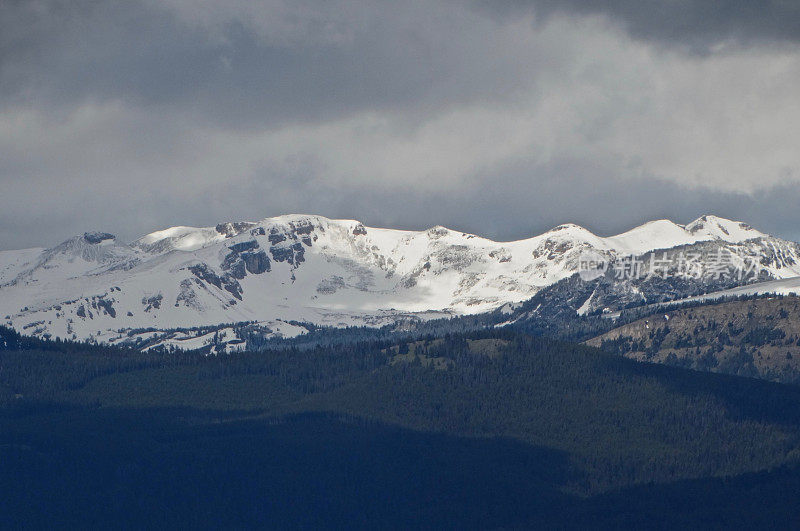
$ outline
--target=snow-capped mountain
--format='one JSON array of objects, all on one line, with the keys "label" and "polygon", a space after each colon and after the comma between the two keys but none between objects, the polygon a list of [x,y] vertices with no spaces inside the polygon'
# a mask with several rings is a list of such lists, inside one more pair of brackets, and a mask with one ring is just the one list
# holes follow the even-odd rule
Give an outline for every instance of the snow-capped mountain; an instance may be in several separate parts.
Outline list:
[{"label": "snow-capped mountain", "polygon": [[[231,345],[242,343],[233,329],[225,329],[222,324],[250,322],[264,334],[291,336],[307,330],[298,323],[339,326],[363,324],[377,326],[400,320],[485,312],[529,299],[543,289],[576,274],[586,253],[595,253],[613,264],[629,256],[643,256],[659,249],[673,257],[690,250],[705,260],[722,249],[741,262],[756,264],[752,280],[784,279],[800,275],[800,245],[763,234],[741,223],[706,215],[685,226],[665,220],[654,221],[615,236],[602,238],[575,224],[562,225],[534,238],[511,242],[499,242],[438,226],[424,231],[407,231],[366,227],[355,220],[333,220],[313,215],[287,215],[254,222],[224,223],[210,228],[174,227],[148,234],[128,244],[107,233],[91,232],[70,239],[52,248],[0,252],[0,316],[5,324],[25,333],[43,336],[115,342],[140,341],[142,345],[167,344],[198,347],[221,333],[230,335]],[[742,283],[733,279],[722,288]]]}]

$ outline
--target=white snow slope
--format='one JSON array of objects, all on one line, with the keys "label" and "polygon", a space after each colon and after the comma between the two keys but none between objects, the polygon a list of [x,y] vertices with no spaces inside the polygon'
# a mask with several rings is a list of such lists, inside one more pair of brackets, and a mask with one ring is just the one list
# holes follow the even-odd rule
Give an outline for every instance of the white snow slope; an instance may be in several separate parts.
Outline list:
[{"label": "white snow slope", "polygon": [[[122,342],[173,329],[254,321],[282,336],[304,333],[304,328],[287,323],[295,321],[334,326],[363,325],[378,326],[402,319],[483,312],[531,298],[538,290],[577,272],[579,255],[585,250],[615,257],[708,242],[763,259],[761,269],[771,280],[800,276],[800,245],[763,234],[741,223],[706,215],[684,227],[666,220],[653,221],[619,235],[602,239],[581,227],[569,223],[527,240],[500,242],[440,227],[417,232],[365,227],[355,220],[334,220],[312,215],[286,215],[255,222],[227,223],[208,228],[176,227],[155,232],[126,245],[107,233],[88,233],[70,239],[53,248],[0,252],[0,322],[29,335],[110,342]],[[160,335],[166,345],[189,339],[194,349],[209,332],[205,331],[195,336]]]}]

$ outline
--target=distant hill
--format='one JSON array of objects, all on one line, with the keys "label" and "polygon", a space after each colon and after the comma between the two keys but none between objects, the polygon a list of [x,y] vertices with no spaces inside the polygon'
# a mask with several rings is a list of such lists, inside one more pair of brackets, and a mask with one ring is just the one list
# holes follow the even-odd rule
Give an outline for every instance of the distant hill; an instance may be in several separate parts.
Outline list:
[{"label": "distant hill", "polygon": [[800,383],[800,297],[766,297],[750,300],[712,303],[686,308],[674,307],[624,325],[589,340],[585,343],[633,359],[667,364],[700,370],[754,377],[783,382]]}]

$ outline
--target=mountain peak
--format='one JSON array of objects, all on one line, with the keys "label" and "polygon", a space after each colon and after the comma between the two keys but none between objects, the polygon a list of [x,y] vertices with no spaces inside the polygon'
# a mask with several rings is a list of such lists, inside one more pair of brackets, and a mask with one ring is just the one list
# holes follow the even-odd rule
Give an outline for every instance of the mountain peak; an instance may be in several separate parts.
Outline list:
[{"label": "mountain peak", "polygon": [[735,243],[755,238],[768,236],[742,222],[727,219],[712,215],[703,215],[684,227],[689,233],[699,237],[703,237],[711,239],[717,239]]},{"label": "mountain peak", "polygon": [[699,239],[687,232],[685,228],[667,219],[661,219],[648,222],[620,234],[606,239],[614,248],[632,254],[642,254],[656,249],[667,248],[694,243]]},{"label": "mountain peak", "polygon": [[588,230],[583,227],[579,225],[572,223],[564,223],[552,228],[549,232],[555,232],[567,230]]},{"label": "mountain peak", "polygon": [[202,228],[186,226],[176,226],[150,233],[140,238],[133,243],[134,246],[152,253],[161,253],[174,250],[189,251],[194,251],[216,241],[222,240],[226,238],[224,231],[220,231],[217,227],[206,227]]},{"label": "mountain peak", "polygon": [[584,227],[573,223],[565,223],[552,228],[543,235],[553,235],[557,234],[562,235],[573,235],[578,234],[595,236],[593,233]]},{"label": "mountain peak", "polygon": [[686,225],[687,230],[692,231],[707,225],[725,225],[739,223],[739,222],[732,220],[709,214],[707,214],[699,217],[690,223]]},{"label": "mountain peak", "polygon": [[439,238],[448,235],[451,231],[445,227],[440,225],[436,225],[426,230],[427,235],[432,238]]}]

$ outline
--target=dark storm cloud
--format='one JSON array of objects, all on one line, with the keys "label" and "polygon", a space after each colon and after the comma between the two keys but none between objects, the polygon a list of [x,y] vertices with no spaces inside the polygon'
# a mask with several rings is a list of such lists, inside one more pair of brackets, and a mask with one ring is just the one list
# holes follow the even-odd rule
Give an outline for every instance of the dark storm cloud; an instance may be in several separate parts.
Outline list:
[{"label": "dark storm cloud", "polygon": [[753,194],[722,192],[710,189],[690,189],[661,179],[599,179],[590,167],[572,161],[534,168],[536,176],[530,177],[531,166],[522,164],[502,169],[488,177],[493,185],[478,184],[438,193],[420,194],[411,187],[393,189],[322,186],[307,175],[275,176],[236,186],[223,185],[191,198],[153,194],[120,203],[115,201],[115,195],[87,197],[78,209],[53,207],[38,213],[35,230],[24,207],[0,212],[0,241],[6,242],[6,248],[19,248],[33,245],[53,245],[78,232],[95,230],[115,232],[121,239],[129,241],[151,231],[174,225],[208,226],[223,221],[252,221],[287,213],[313,213],[335,218],[357,219],[370,226],[420,230],[439,225],[501,241],[529,238],[563,223],[578,223],[602,237],[621,233],[648,220],[669,219],[680,224],[686,224],[704,214],[712,214],[749,223],[759,230],[787,239],[800,240],[796,209],[800,201],[800,188],[795,185],[772,186]]},{"label": "dark storm cloud", "polygon": [[[797,220],[796,206],[800,203],[800,188],[795,185],[772,186],[753,194],[722,192],[706,188],[690,189],[662,179],[619,179],[611,176],[598,180],[595,169],[564,162],[533,169],[535,176],[531,175],[531,165],[521,165],[503,169],[488,177],[489,187],[484,183],[422,196],[411,187],[392,190],[356,189],[339,190],[319,187],[311,182],[282,186],[276,182],[268,187],[273,198],[266,211],[255,208],[246,211],[245,219],[257,219],[261,216],[301,211],[304,207],[332,218],[355,218],[371,226],[421,230],[438,225],[502,241],[530,238],[563,223],[577,223],[602,236],[618,234],[649,220],[668,219],[684,225],[703,215],[710,214],[746,222],[760,230],[777,236],[800,241],[800,225],[792,222]],[[249,188],[215,196],[208,201],[218,206],[220,214],[241,203],[242,195],[268,196],[260,183]]]},{"label": "dark storm cloud", "polygon": [[[209,119],[233,127],[275,127],[287,122],[333,119],[357,110],[414,108],[415,113],[471,100],[507,97],[526,73],[522,60],[512,54],[492,54],[491,27],[496,24],[488,20],[468,40],[457,16],[443,7],[387,2],[288,2],[288,13],[252,22],[246,13],[214,11],[198,24],[184,16],[193,6],[173,10],[159,3],[133,0],[9,2],[0,5],[0,106],[30,102],[55,108],[70,103],[115,99],[134,105],[180,110],[200,120]],[[296,29],[290,19],[306,15],[305,5],[339,22],[330,35],[312,23]],[[267,2],[263,10],[268,14],[271,7]]]},{"label": "dark storm cloud", "polygon": [[[535,168],[536,177],[531,176],[531,166],[520,166],[503,170],[491,177],[492,186],[465,187],[458,191],[432,195],[421,198],[411,190],[399,191],[392,194],[354,194],[349,202],[320,204],[320,208],[334,216],[355,216],[369,224],[384,224],[411,229],[423,229],[437,224],[502,241],[528,238],[561,224],[570,222],[579,224],[602,236],[618,234],[649,220],[668,219],[680,224],[686,224],[705,214],[711,214],[748,223],[760,230],[783,238],[800,241],[797,207],[800,202],[800,187],[793,185],[772,186],[753,194],[723,192],[706,188],[690,189],[662,179],[620,179],[610,176],[599,180],[594,170],[584,166],[583,171],[572,163],[557,163],[551,166]],[[399,204],[403,209],[392,208]]]},{"label": "dark storm cloud", "polygon": [[[211,225],[224,220],[258,219],[291,211],[359,219],[370,225],[419,229],[438,224],[502,240],[527,237],[564,222],[577,222],[602,235],[620,232],[651,218],[664,217],[685,223],[707,212],[736,219],[785,237],[797,238],[800,166],[796,124],[800,121],[798,27],[800,5],[793,2],[583,2],[578,0],[517,2],[345,0],[229,0],[50,0],[34,1],[0,1],[0,249],[53,244],[85,230],[106,230],[128,239],[171,225]],[[720,52],[717,45],[726,41],[737,44]]]},{"label": "dark storm cloud", "polygon": [[517,16],[521,12],[531,10],[543,19],[555,15],[604,15],[614,21],[620,22],[632,36],[704,52],[716,44],[730,40],[742,44],[755,42],[800,41],[800,3],[793,0],[543,0],[509,0],[496,2],[487,0],[477,2],[481,9],[501,15]]}]

